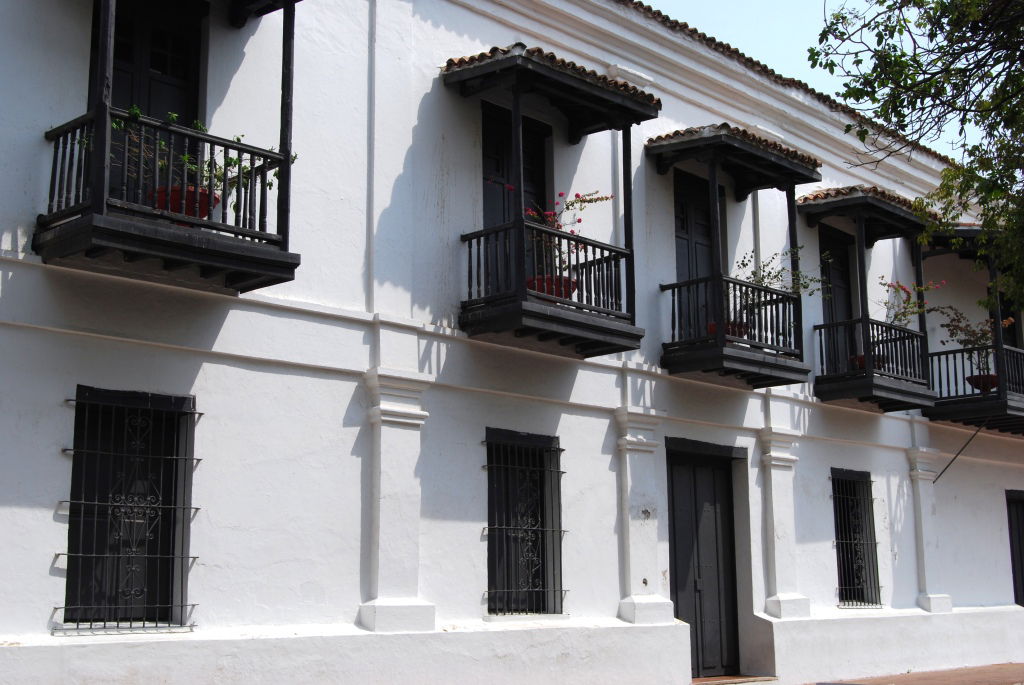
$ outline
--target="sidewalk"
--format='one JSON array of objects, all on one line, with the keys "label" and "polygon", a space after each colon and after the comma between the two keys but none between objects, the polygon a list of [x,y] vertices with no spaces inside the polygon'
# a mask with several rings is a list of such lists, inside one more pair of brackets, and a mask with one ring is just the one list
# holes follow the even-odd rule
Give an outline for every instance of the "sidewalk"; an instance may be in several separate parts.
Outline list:
[{"label": "sidewalk", "polygon": [[[1024,663],[1008,663],[987,666],[940,671],[923,672],[850,680],[837,681],[834,685],[842,684],[847,685],[1024,685]],[[833,685],[832,683],[819,683],[815,685]]]}]

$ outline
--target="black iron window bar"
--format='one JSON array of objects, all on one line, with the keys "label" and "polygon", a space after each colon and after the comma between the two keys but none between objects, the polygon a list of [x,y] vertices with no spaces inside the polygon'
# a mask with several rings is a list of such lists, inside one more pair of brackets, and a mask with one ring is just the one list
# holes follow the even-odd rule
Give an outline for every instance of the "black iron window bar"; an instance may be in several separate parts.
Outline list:
[{"label": "black iron window bar", "polygon": [[720,277],[722,306],[716,308],[715,277],[704,277],[660,286],[660,290],[671,292],[671,342],[686,345],[704,344],[716,340],[720,327],[726,341],[741,343],[751,347],[797,357],[802,355],[802,336],[799,327],[798,309],[800,305],[798,294],[754,284],[729,277]]},{"label": "black iron window bar", "polygon": [[835,527],[838,574],[838,594],[840,607],[876,608],[881,606],[881,587],[879,580],[873,511],[872,484],[869,473],[839,469],[832,469],[831,477]]},{"label": "black iron window bar", "polygon": [[488,429],[486,469],[488,473],[488,525],[485,530],[488,543],[488,613],[497,615],[518,614],[561,614],[566,590],[562,588],[561,567],[561,545],[565,531],[561,526],[560,501],[560,453],[557,438],[527,435]]},{"label": "black iron window bar", "polygon": [[178,398],[80,387],[77,399],[67,401],[75,410],[75,447],[61,450],[72,457],[71,495],[58,504],[69,513],[68,550],[56,555],[67,560],[66,604],[54,608],[53,632],[192,629],[195,605],[187,600],[187,575],[198,557],[189,554],[189,527],[198,508],[191,505],[191,478],[198,460],[192,456],[192,426],[197,415],[192,398]]},{"label": "black iron window bar", "polygon": [[[167,220],[175,225],[207,229],[223,235],[285,248],[287,224],[273,227],[272,191],[285,158],[279,153],[210,135],[204,132],[111,108],[109,183],[104,199],[105,206],[120,212]],[[103,162],[103,155],[94,150],[94,114],[88,113],[45,133],[45,138],[54,143],[47,212],[38,218],[40,226],[53,226],[92,208],[91,165]]]}]

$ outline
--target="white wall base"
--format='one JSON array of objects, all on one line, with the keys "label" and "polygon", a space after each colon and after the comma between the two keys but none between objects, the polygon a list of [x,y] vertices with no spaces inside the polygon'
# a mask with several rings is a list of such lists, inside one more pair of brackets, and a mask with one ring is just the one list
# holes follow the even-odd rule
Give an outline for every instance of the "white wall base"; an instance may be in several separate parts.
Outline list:
[{"label": "white wall base", "polygon": [[618,614],[619,618],[630,623],[639,624],[652,624],[675,623],[673,602],[659,595],[634,595],[620,600]]},{"label": "white wall base", "polygon": [[367,633],[350,626],[282,626],[269,635],[264,627],[253,633],[244,628],[177,635],[53,637],[29,646],[0,646],[0,678],[4,682],[54,685],[72,682],[138,682],[154,679],[169,685],[207,683],[257,685],[263,683],[487,683],[493,685],[528,683],[591,684],[598,682],[632,683],[689,682],[688,625],[631,626],[611,618],[603,622],[550,627],[508,628],[479,621],[471,626],[445,626],[445,632],[410,634]]},{"label": "white wall base", "polygon": [[807,683],[897,674],[912,671],[939,670],[1024,660],[1024,645],[1020,637],[1024,632],[1024,606],[954,609],[951,613],[926,613],[917,609],[895,611],[845,610],[838,616],[816,619],[772,620],[778,685],[801,685]]},{"label": "white wall base", "polygon": [[358,620],[360,625],[374,632],[420,632],[433,631],[435,627],[435,605],[417,598],[378,598],[362,604],[359,608]]},{"label": "white wall base", "polygon": [[923,593],[918,595],[917,602],[919,607],[931,613],[950,613],[953,608],[951,596],[946,594],[925,594]]},{"label": "white wall base", "polygon": [[810,602],[808,598],[798,593],[780,593],[770,597],[765,600],[765,610],[770,616],[778,618],[802,618],[810,616]]}]

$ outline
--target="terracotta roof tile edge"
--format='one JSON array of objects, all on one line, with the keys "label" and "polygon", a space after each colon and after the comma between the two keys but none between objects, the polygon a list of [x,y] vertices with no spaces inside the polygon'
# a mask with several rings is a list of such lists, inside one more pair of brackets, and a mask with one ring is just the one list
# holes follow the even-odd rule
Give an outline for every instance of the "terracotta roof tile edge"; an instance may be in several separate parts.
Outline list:
[{"label": "terracotta roof tile edge", "polygon": [[647,139],[647,145],[665,142],[678,138],[696,137],[701,134],[713,135],[720,134],[727,134],[810,167],[817,168],[822,167],[822,162],[816,158],[806,153],[773,140],[758,135],[748,130],[724,123],[682,129]]},{"label": "terracotta roof tile edge", "polygon": [[629,7],[656,21],[672,31],[684,34],[718,52],[737,61],[751,70],[782,86],[791,87],[804,91],[834,111],[841,112],[849,116],[859,123],[863,123],[898,142],[907,144],[913,149],[924,153],[952,167],[957,164],[955,160],[920,143],[915,143],[897,131],[859,112],[853,108],[815,89],[799,79],[783,76],[766,65],[750,57],[728,44],[697,30],[684,22],[673,19],[667,15],[638,0],[610,0],[617,4]]},{"label": "terracotta roof tile edge", "polygon": [[544,63],[556,69],[576,75],[606,89],[618,91],[632,98],[660,108],[662,100],[625,81],[616,80],[572,61],[560,58],[552,52],[539,47],[528,47],[519,42],[504,48],[496,46],[487,51],[468,56],[448,59],[441,71],[448,73],[493,59],[498,59],[511,55],[523,55],[534,61]]},{"label": "terracotta roof tile edge", "polygon": [[[861,195],[874,197],[893,205],[901,207],[909,211],[914,211],[913,201],[906,197],[877,186],[868,186],[863,184],[843,187],[821,189],[807,194],[796,199],[797,204],[802,205],[838,198]],[[929,212],[934,217],[939,217],[933,212]]]}]

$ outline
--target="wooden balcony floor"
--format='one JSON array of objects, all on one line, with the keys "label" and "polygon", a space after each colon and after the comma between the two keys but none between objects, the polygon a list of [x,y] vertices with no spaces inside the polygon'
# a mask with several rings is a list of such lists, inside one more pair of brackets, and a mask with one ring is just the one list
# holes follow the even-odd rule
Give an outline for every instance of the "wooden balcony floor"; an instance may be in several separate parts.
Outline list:
[{"label": "wooden balcony floor", "polygon": [[234,294],[292,280],[301,256],[259,242],[222,235],[211,231],[123,214],[94,215],[86,214],[56,226],[37,229],[33,241],[33,249],[41,256],[44,263],[134,278],[195,289]]}]

